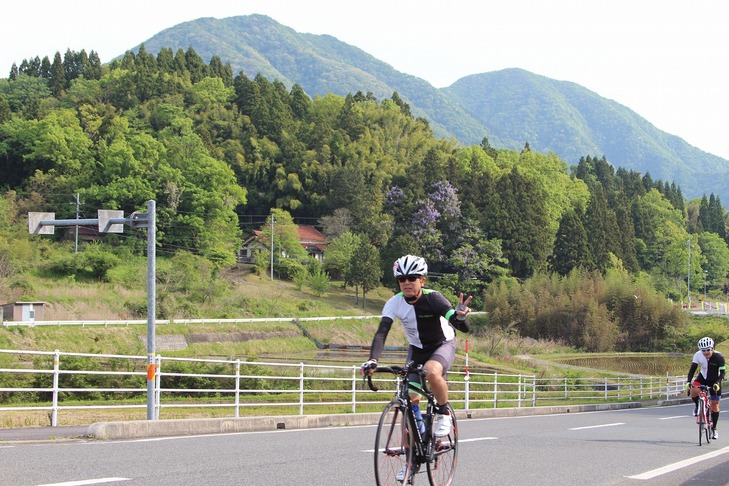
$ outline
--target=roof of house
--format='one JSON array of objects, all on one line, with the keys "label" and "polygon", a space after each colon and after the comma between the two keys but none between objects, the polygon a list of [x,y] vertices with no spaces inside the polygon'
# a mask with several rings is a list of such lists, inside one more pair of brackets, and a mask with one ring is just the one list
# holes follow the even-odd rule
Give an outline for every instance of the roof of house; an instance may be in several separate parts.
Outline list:
[{"label": "roof of house", "polygon": [[298,225],[297,227],[302,245],[307,246],[316,246],[320,248],[320,249],[326,246],[326,237],[313,226],[307,225]]},{"label": "roof of house", "polygon": [[[313,226],[309,225],[297,225],[297,228],[301,245],[306,248],[315,247],[320,250],[324,249],[327,245],[326,237]],[[262,231],[258,230],[254,230],[252,236],[243,242],[244,246],[248,244],[259,237]]]}]

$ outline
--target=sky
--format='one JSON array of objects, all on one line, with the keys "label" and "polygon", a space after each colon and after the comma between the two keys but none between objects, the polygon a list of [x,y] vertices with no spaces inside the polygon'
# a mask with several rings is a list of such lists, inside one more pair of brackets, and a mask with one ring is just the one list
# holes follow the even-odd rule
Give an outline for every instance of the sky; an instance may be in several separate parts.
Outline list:
[{"label": "sky", "polygon": [[438,88],[447,87],[463,76],[516,67],[557,80],[571,81],[629,108],[661,130],[680,137],[701,150],[729,159],[729,27],[729,0],[450,0],[357,0],[124,0],[22,0],[5,3],[0,12],[0,77],[7,77],[13,64],[35,56],[52,58],[56,52],[94,50],[105,63],[167,28],[203,17],[221,18],[262,13],[300,33],[326,34],[357,47],[399,71],[422,78]]}]

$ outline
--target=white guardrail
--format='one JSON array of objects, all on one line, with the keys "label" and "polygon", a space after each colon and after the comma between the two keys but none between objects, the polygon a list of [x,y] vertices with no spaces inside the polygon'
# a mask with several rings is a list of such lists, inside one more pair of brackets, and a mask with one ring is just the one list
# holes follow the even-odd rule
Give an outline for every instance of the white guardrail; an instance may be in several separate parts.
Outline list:
[{"label": "white guardrail", "polygon": [[[376,412],[391,399],[395,389],[395,381],[387,375],[374,375],[380,392],[374,393],[364,387],[358,366],[339,366],[296,363],[252,362],[241,360],[194,359],[156,356],[153,418],[178,418],[195,409],[217,408],[216,416],[267,415],[267,410],[275,410],[275,415]],[[117,409],[146,409],[147,356],[4,350],[0,349],[0,421],[4,413],[22,411],[49,411],[51,426],[58,426],[58,413],[72,413],[76,410]],[[539,404],[550,405],[568,400],[583,403],[661,399],[684,393],[685,376],[592,379],[584,378],[537,378],[532,375],[449,372],[449,398],[455,409],[466,409],[509,407],[534,407]]]},{"label": "white guardrail", "polygon": [[[312,321],[342,320],[361,319],[381,319],[380,315],[371,315],[367,316],[349,316],[327,317],[308,317],[257,318],[205,319],[159,319],[155,320],[155,325],[178,324],[213,324],[240,323],[291,322],[295,320],[303,322]],[[2,321],[2,325],[6,327],[67,326],[116,326],[147,325],[149,321],[145,320],[55,320],[33,321]]]}]

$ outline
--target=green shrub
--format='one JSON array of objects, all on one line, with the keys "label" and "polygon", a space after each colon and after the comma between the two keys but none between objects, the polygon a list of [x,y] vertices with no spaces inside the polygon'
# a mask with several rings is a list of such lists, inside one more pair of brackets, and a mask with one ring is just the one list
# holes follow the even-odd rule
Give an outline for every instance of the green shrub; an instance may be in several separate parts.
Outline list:
[{"label": "green shrub", "polygon": [[304,270],[306,271],[298,273],[294,276],[293,281],[294,284],[298,290],[302,290],[302,289],[304,285],[307,281],[309,277],[308,271]]},{"label": "green shrub", "polygon": [[92,276],[98,279],[106,279],[107,272],[113,268],[121,264],[121,260],[116,254],[106,250],[99,244],[93,244],[87,245],[82,255],[83,258],[82,263],[85,271],[89,272]]},{"label": "green shrub", "polygon": [[146,268],[145,268],[133,263],[128,264],[123,264],[110,269],[106,273],[106,280],[112,283],[117,284],[127,289],[136,288],[146,288],[147,280]]},{"label": "green shrub", "polygon": [[124,307],[130,315],[134,318],[139,318],[143,317],[147,315],[147,301],[146,300],[142,301],[128,301],[124,303]]},{"label": "green shrub", "polygon": [[54,275],[59,276],[75,275],[79,272],[83,265],[80,257],[76,254],[60,254],[53,257],[45,264],[45,270]]},{"label": "green shrub", "polygon": [[317,296],[322,296],[329,290],[330,284],[330,279],[328,275],[320,267],[317,272],[310,275],[306,280],[307,285],[312,289]]},{"label": "green shrub", "polygon": [[29,293],[33,292],[33,286],[27,277],[23,276],[17,276],[9,282],[9,287],[12,289],[22,290],[25,293]]},{"label": "green shrub", "polygon": [[307,270],[302,263],[294,259],[285,258],[280,260],[276,268],[277,268],[282,278],[290,280],[294,280],[298,275],[306,275]]}]

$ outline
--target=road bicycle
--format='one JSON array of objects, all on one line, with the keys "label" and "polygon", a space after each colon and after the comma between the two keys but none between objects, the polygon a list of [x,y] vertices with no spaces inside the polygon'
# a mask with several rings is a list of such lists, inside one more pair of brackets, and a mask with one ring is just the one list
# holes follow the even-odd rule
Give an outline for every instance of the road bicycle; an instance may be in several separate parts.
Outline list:
[{"label": "road bicycle", "polygon": [[711,443],[711,438],[713,430],[713,424],[711,420],[710,403],[709,397],[707,393],[709,389],[706,385],[691,385],[691,387],[699,389],[699,393],[698,412],[696,416],[696,421],[699,428],[699,446],[701,446],[704,438],[707,444]]},{"label": "road bicycle", "polygon": [[[377,486],[413,484],[417,474],[422,473],[421,468],[425,464],[430,484],[434,486],[447,486],[452,484],[457,462],[458,428],[454,411],[449,403],[448,409],[453,421],[450,435],[435,437],[434,432],[435,398],[425,379],[426,374],[421,365],[416,367],[411,361],[404,366],[379,367],[375,368],[375,373],[393,373],[397,378],[397,387],[395,396],[384,408],[378,424],[375,441],[374,466]],[[427,403],[422,415],[422,428],[412,408],[410,393],[421,395],[420,404]],[[379,391],[372,383],[372,375],[366,374],[369,388],[373,391]],[[420,375],[420,383],[410,381],[410,374]]]}]

